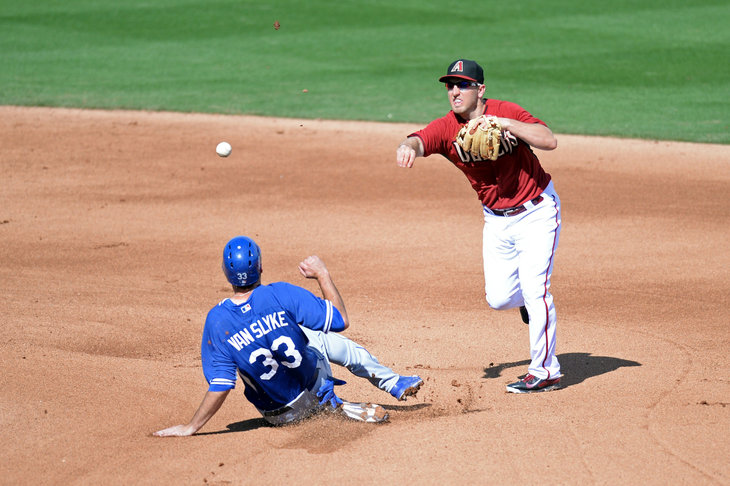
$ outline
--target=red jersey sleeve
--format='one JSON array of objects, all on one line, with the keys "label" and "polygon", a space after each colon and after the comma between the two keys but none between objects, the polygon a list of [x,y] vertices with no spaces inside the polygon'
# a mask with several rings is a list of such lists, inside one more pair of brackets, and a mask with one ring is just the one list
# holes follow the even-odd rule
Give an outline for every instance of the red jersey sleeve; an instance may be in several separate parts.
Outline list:
[{"label": "red jersey sleeve", "polygon": [[410,134],[409,136],[416,136],[422,140],[424,148],[424,156],[428,156],[434,154],[445,154],[449,152],[450,147],[456,136],[462,124],[457,119],[453,112],[449,112],[446,116],[436,119],[431,122],[424,128],[416,132]]}]

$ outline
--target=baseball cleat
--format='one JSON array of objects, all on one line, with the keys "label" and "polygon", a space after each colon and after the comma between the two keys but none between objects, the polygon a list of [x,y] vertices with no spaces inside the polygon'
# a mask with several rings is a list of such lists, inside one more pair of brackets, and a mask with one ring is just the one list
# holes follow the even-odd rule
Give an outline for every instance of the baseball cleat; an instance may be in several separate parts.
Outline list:
[{"label": "baseball cleat", "polygon": [[400,376],[396,383],[390,391],[392,396],[401,401],[406,400],[406,397],[411,396],[415,396],[422,385],[424,381],[418,376]]},{"label": "baseball cleat", "polygon": [[388,412],[380,405],[372,403],[355,403],[344,401],[338,409],[345,416],[350,419],[363,422],[374,423],[378,423],[386,421],[389,416]]},{"label": "baseball cleat", "polygon": [[521,306],[519,309],[522,320],[525,324],[529,324],[529,315],[525,306]]},{"label": "baseball cleat", "polygon": [[560,377],[555,379],[547,380],[538,378],[530,374],[528,374],[522,379],[514,383],[507,385],[506,390],[512,393],[528,393],[548,391],[560,388]]}]

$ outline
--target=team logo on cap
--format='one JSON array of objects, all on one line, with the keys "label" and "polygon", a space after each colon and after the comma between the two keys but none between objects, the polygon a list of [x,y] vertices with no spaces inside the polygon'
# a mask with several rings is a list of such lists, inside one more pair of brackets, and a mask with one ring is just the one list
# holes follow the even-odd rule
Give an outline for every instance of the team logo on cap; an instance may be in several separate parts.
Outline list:
[{"label": "team logo on cap", "polygon": [[455,63],[451,70],[451,72],[462,72],[463,70],[463,61],[459,61]]}]

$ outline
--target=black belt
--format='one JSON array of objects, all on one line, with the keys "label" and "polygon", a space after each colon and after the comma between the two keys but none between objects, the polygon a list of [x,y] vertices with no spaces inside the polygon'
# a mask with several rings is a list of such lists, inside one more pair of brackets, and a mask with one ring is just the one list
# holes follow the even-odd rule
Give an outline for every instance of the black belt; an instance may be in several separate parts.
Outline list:
[{"label": "black belt", "polygon": [[[519,214],[523,212],[527,209],[524,204],[523,205],[516,207],[501,209],[492,209],[486,208],[488,212],[495,215],[502,216],[513,216]],[[530,201],[533,205],[537,205],[543,200],[543,196],[538,196]]]}]

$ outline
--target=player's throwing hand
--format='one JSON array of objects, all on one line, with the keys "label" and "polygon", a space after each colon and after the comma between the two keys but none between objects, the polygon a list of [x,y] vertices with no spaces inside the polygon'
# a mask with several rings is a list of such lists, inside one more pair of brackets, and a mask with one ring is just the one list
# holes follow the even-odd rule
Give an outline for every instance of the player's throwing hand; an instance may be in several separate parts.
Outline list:
[{"label": "player's throwing hand", "polygon": [[408,138],[399,145],[396,152],[396,162],[399,167],[412,168],[416,158],[423,155],[423,145],[419,138]]}]

